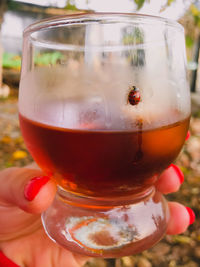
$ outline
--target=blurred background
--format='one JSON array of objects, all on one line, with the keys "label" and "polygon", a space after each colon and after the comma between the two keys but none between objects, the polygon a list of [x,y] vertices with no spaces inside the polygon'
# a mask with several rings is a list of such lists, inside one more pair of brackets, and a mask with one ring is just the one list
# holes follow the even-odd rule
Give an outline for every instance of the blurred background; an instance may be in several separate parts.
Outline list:
[{"label": "blurred background", "polygon": [[[186,142],[182,152],[176,162],[184,172],[185,180],[179,192],[169,195],[168,200],[178,201],[192,208],[196,214],[196,221],[184,234],[175,236],[167,236],[153,248],[140,254],[118,259],[92,259],[84,266],[91,267],[163,267],[167,266],[172,267],[200,267],[200,153],[200,59],[199,55],[200,51],[200,0],[0,0],[0,169],[12,166],[23,166],[31,162],[32,158],[27,151],[22,138],[19,128],[17,102],[21,63],[22,45],[22,35],[25,27],[37,20],[57,15],[71,14],[83,12],[91,12],[95,11],[104,12],[134,12],[161,16],[175,20],[182,24],[185,30],[185,38],[187,54],[188,77],[191,93],[192,109],[192,113],[190,129],[191,135],[190,139]],[[41,65],[48,65],[57,60],[56,55],[49,53],[38,58],[36,64]]]}]

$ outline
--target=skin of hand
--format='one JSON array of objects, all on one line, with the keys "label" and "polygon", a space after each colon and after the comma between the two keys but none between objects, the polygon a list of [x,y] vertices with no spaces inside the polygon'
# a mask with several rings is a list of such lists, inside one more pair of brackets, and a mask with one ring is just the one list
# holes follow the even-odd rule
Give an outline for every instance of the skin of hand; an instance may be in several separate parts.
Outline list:
[{"label": "skin of hand", "polygon": [[[75,267],[82,266],[89,258],[71,252],[61,247],[49,239],[45,233],[42,226],[40,216],[41,212],[48,208],[51,204],[54,198],[56,191],[56,184],[49,178],[30,202],[27,198],[24,189],[30,184],[30,180],[34,177],[40,177],[44,176],[43,172],[34,164],[23,168],[14,167],[0,171],[1,188],[0,186],[0,249],[7,257],[20,266],[37,267],[67,267],[65,266]],[[187,208],[180,204],[175,202],[169,202],[170,218],[167,234],[178,234],[184,232],[191,222],[191,210],[189,213]],[[165,194],[177,191],[183,181],[183,175],[178,167],[172,164],[169,168],[162,173],[156,185],[158,191]]]}]

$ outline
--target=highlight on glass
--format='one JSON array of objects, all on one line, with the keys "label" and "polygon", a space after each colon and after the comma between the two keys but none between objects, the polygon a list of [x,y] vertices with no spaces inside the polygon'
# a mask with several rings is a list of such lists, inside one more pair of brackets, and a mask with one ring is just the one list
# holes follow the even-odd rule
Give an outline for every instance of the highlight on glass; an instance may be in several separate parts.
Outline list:
[{"label": "highlight on glass", "polygon": [[[56,181],[58,190],[52,206],[42,214],[42,220],[46,231],[50,238],[72,251],[95,257],[119,257],[140,252],[154,245],[164,236],[169,221],[169,211],[165,200],[161,194],[155,190],[155,184],[161,172],[173,162],[180,152],[185,140],[188,128],[190,115],[190,96],[186,73],[186,63],[184,31],[180,24],[162,18],[137,14],[93,13],[59,17],[38,22],[26,28],[24,35],[23,56],[19,98],[19,114],[21,130],[27,147],[36,162],[47,175]],[[51,58],[46,64],[42,61],[38,64],[39,57]]]}]

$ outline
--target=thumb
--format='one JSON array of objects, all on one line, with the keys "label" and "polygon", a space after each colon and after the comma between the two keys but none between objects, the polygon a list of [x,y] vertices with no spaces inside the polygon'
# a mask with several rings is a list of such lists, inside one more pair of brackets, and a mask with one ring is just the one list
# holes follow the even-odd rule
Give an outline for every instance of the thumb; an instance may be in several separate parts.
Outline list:
[{"label": "thumb", "polygon": [[9,168],[1,171],[0,174],[1,187],[0,188],[0,203],[3,203],[3,205],[8,205],[17,206],[22,209],[28,212],[35,213],[40,213],[46,209],[52,202],[54,198],[56,191],[56,186],[54,182],[48,177],[43,175],[45,174],[41,170],[32,168],[24,168],[12,167],[14,168]]}]

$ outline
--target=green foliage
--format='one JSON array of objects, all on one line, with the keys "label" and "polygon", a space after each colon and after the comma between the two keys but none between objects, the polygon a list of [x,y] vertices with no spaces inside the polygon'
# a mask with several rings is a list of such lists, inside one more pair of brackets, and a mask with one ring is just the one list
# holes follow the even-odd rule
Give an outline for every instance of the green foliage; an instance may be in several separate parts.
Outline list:
[{"label": "green foliage", "polygon": [[[149,2],[152,0],[134,0],[134,1],[137,6],[137,8],[138,10],[143,7],[143,6],[145,2]],[[165,6],[162,8],[164,9],[168,6],[172,4],[172,3],[176,1],[177,0],[167,0],[167,2]]]},{"label": "green foliage", "polygon": [[188,168],[184,166],[182,166],[180,167],[182,172],[183,172],[184,176],[189,175],[191,173],[191,169]]},{"label": "green foliage", "polygon": [[[52,52],[54,53],[49,53],[37,54],[34,59],[34,61],[35,65],[42,66],[51,65],[55,65],[59,59],[60,60],[62,58],[62,54],[59,52]],[[8,68],[15,69],[19,70],[21,67],[21,57],[18,55],[10,53],[5,52],[4,54],[3,52],[3,58],[2,62],[3,68]]]},{"label": "green foliage", "polygon": [[37,54],[35,58],[34,59],[34,63],[37,65],[43,66],[44,65],[55,65],[60,58],[61,60],[62,54],[59,52],[52,52],[54,53],[49,53]]},{"label": "green foliage", "polygon": [[75,1],[72,1],[68,0],[66,5],[64,9],[73,11],[77,11],[78,10],[74,2]]},{"label": "green foliage", "polygon": [[134,0],[135,4],[136,2],[137,8],[138,9],[140,9],[144,4],[145,0]]},{"label": "green foliage", "polygon": [[187,35],[185,36],[186,42],[186,47],[189,48],[193,47],[194,43],[194,41],[191,36]]},{"label": "green foliage", "polygon": [[3,68],[9,68],[16,69],[20,69],[21,65],[21,57],[18,55],[13,54],[9,53],[5,53],[7,52],[3,53],[3,60],[2,58],[3,63],[2,61]]},{"label": "green foliage", "polygon": [[192,114],[194,118],[200,118],[200,110],[197,111]]},{"label": "green foliage", "polygon": [[134,27],[132,32],[128,34],[125,35],[123,39],[123,43],[126,45],[133,44],[139,44],[143,42],[143,40],[144,36],[142,30],[137,27]]},{"label": "green foliage", "polygon": [[176,1],[174,0],[168,0],[167,3],[168,6],[172,4],[172,2]]},{"label": "green foliage", "polygon": [[20,7],[20,3],[16,2],[15,2],[12,0],[8,0],[7,2],[7,6],[9,10],[18,10]]},{"label": "green foliage", "polygon": [[195,24],[199,27],[200,27],[200,11],[193,3],[190,7],[190,11],[194,19]]}]

